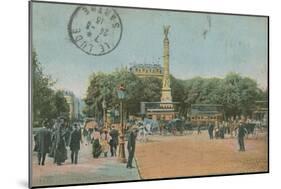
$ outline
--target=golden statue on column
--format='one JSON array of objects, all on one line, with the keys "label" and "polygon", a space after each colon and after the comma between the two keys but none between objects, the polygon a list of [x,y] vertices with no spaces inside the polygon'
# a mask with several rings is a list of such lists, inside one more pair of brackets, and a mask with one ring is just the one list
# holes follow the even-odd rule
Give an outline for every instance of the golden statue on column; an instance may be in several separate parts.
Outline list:
[{"label": "golden statue on column", "polygon": [[172,102],[171,90],[170,86],[170,82],[169,65],[169,42],[168,35],[170,27],[171,26],[164,26],[164,38],[163,57],[163,74],[162,85],[161,102],[164,102],[161,105],[162,108],[173,108],[173,103],[169,104],[169,102]]}]

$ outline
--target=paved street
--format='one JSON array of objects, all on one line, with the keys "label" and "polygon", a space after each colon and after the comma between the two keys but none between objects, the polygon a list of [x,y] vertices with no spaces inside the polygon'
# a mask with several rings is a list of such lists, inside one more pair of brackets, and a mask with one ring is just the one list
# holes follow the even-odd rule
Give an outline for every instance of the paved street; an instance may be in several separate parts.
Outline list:
[{"label": "paved street", "polygon": [[[37,165],[37,158],[36,153],[33,153],[33,186],[55,185],[68,184],[88,183],[109,182],[115,181],[136,180],[140,179],[137,168],[131,169],[127,169],[125,164],[119,163],[116,157],[106,157],[101,156],[101,158],[97,159],[92,158],[91,150],[91,146],[87,145],[81,145],[81,148],[79,156],[79,165],[71,164],[70,155],[70,151],[68,151],[68,158],[64,165],[58,166],[53,163],[53,159],[48,157],[47,156],[45,166],[41,166]],[[135,163],[134,161],[134,166],[136,166]]]},{"label": "paved street", "polygon": [[246,152],[239,152],[238,150],[237,138],[230,138],[209,140],[206,130],[202,134],[198,135],[196,134],[184,136],[151,136],[148,143],[138,143],[136,153],[137,160],[141,178],[145,179],[175,177],[192,176],[236,173],[257,172],[263,172],[267,170],[267,140],[265,136],[260,136],[256,139],[251,137],[245,140]]},{"label": "paved street", "polygon": [[[85,183],[91,183],[132,180],[160,178],[207,175],[253,172],[263,172],[267,170],[267,139],[263,134],[256,139],[251,137],[245,140],[246,152],[239,152],[236,138],[217,139],[209,140],[206,130],[201,135],[196,134],[184,136],[149,136],[149,141],[145,143],[137,142],[136,153],[136,157],[138,168],[131,169],[127,169],[125,164],[119,163],[116,157],[102,157],[98,159],[93,159],[91,153],[91,146],[83,144],[81,147],[79,164],[75,165],[70,163],[70,153],[68,150],[68,159],[64,165],[58,166],[52,163],[53,159],[48,157],[45,166],[41,166],[37,165],[37,160],[36,153],[33,153],[33,185],[36,186]],[[137,167],[135,161],[133,166]]]}]

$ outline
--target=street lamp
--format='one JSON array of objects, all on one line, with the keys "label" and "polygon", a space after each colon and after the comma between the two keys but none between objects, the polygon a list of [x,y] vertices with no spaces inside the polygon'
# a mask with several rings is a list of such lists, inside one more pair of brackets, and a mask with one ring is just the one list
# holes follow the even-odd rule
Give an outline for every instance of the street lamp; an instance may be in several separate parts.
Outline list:
[{"label": "street lamp", "polygon": [[125,139],[124,128],[123,111],[123,102],[125,98],[125,88],[123,84],[122,84],[118,87],[117,92],[118,98],[120,101],[120,118],[121,128],[121,132],[119,146],[119,158],[120,162],[124,163],[128,162],[126,161],[125,152]]},{"label": "street lamp", "polygon": [[104,98],[102,103],[103,113],[103,120],[104,126],[107,130],[107,126],[106,113],[106,102]]}]

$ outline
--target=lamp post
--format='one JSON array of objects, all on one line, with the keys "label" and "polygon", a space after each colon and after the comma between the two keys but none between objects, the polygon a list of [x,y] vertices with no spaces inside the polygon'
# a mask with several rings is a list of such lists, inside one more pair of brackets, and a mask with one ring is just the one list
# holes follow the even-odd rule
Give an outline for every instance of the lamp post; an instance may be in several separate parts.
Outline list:
[{"label": "lamp post", "polygon": [[105,128],[107,129],[107,125],[106,114],[106,102],[104,98],[102,103],[103,113],[103,123]]},{"label": "lamp post", "polygon": [[125,139],[124,128],[123,111],[123,102],[125,98],[125,88],[123,84],[122,84],[118,87],[117,92],[118,98],[120,101],[120,116],[121,132],[119,146],[119,161],[123,163],[126,163],[125,150]]}]

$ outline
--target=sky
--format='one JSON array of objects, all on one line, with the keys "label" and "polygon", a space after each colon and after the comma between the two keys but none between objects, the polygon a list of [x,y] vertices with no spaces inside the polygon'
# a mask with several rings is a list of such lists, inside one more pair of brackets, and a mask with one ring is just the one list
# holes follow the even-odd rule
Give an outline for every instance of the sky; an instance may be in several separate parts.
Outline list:
[{"label": "sky", "polygon": [[82,98],[85,96],[91,74],[98,71],[109,73],[122,66],[129,66],[133,63],[163,63],[163,25],[170,25],[169,39],[170,43],[170,73],[180,79],[188,79],[199,76],[204,78],[217,77],[223,78],[227,73],[234,72],[241,74],[242,76],[249,77],[257,81],[259,87],[263,89],[267,88],[268,55],[267,44],[268,44],[267,17],[262,17],[244,16],[203,13],[182,12],[151,10],[119,8],[114,8],[119,15],[123,25],[122,36],[118,45],[114,50],[107,54],[100,56],[88,55],[80,49],[75,46],[70,39],[67,28],[71,15],[78,6],[65,4],[56,4],[33,2],[32,11],[32,46],[36,51],[45,73],[49,75],[55,80],[57,80],[56,89],[63,89],[72,91],[78,97]]}]

